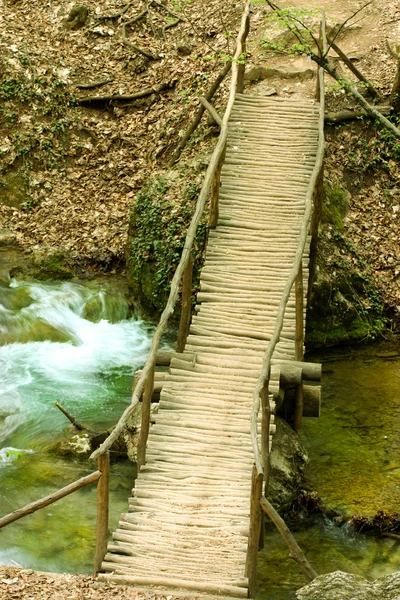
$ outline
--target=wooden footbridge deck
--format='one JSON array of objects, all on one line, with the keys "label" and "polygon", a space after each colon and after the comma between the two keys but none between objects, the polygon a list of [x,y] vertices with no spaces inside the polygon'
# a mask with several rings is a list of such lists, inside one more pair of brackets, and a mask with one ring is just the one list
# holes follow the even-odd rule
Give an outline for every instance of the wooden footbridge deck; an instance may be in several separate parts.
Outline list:
[{"label": "wooden footbridge deck", "polygon": [[[139,449],[140,470],[127,513],[123,514],[102,562],[99,579],[142,586],[151,585],[194,592],[245,598],[254,592],[255,565],[261,524],[259,503],[263,479],[268,480],[269,453],[275,428],[274,411],[282,385],[282,368],[302,360],[305,304],[307,287],[313,197],[322,163],[323,133],[323,109],[318,102],[245,95],[236,92],[237,66],[234,61],[231,94],[222,124],[218,145],[213,155],[178,270],[172,283],[170,301],[162,316],[148,360],[134,393],[133,405],[144,392],[142,434],[146,444],[154,375],[155,353],[177,296],[177,287],[190,262],[190,245],[210,190],[214,199],[210,213],[217,216],[216,227],[210,230],[197,305],[183,351],[172,358],[146,448]],[[300,418],[303,404],[302,373],[297,383]],[[238,36],[237,57],[243,50],[243,40]],[[242,22],[242,33],[248,26],[248,11]],[[96,451],[100,455],[110,444]],[[116,426],[115,438],[122,427]]]},{"label": "wooden footbridge deck", "polygon": [[[248,580],[246,572],[253,456],[250,423],[253,396],[267,344],[273,335],[279,303],[295,256],[305,208],[306,195],[318,148],[318,107],[311,102],[274,99],[238,95],[230,118],[226,157],[222,170],[218,226],[210,233],[196,314],[193,318],[183,358],[173,360],[163,388],[155,425],[151,426],[146,455],[146,464],[141,468],[129,504],[129,512],[123,515],[103,562],[101,579],[142,583],[183,586],[187,588],[247,597]],[[295,290],[285,310],[282,333],[273,355],[274,363],[295,360]],[[303,263],[306,281],[309,246],[307,242]],[[270,432],[275,427],[271,418]]]}]

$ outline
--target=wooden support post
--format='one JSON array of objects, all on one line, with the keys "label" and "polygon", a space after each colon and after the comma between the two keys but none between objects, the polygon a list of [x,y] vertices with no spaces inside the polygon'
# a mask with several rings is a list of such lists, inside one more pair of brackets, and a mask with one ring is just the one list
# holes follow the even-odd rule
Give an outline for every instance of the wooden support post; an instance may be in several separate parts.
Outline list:
[{"label": "wooden support post", "polygon": [[367,92],[372,96],[379,100],[381,102],[385,101],[382,95],[378,90],[377,91],[372,84],[357,68],[342,50],[338,47],[336,43],[332,42],[327,38],[328,43],[332,48],[338,55],[349,69],[361,82],[365,84]]},{"label": "wooden support post", "polygon": [[192,287],[193,265],[193,257],[191,255],[183,274],[182,281],[182,306],[180,322],[177,341],[176,352],[182,353],[184,350],[189,330],[191,316],[192,302]]},{"label": "wooden support post", "polygon": [[109,513],[109,485],[110,463],[110,456],[108,451],[106,453],[98,457],[98,469],[101,473],[101,476],[98,481],[97,486],[97,515],[96,538],[96,544],[94,566],[94,576],[100,571],[102,562],[107,550]]},{"label": "wooden support post", "polygon": [[302,264],[301,263],[295,283],[295,312],[296,316],[295,333],[295,360],[301,362],[303,361],[304,357],[304,301],[303,278]]},{"label": "wooden support post", "polygon": [[306,578],[311,581],[318,576],[301,550],[286,524],[277,512],[265,497],[262,497],[260,501],[260,505],[262,509],[268,516],[280,532],[290,551],[289,556],[297,562]]},{"label": "wooden support post", "polygon": [[248,577],[249,583],[249,596],[250,598],[254,597],[256,583],[257,559],[262,521],[260,500],[262,496],[263,478],[262,473],[258,473],[255,465],[253,468],[250,507],[250,523],[247,554],[246,565],[246,577]]},{"label": "wooden support post", "polygon": [[303,410],[304,404],[304,395],[303,382],[295,386],[295,407],[294,418],[293,423],[294,429],[297,433],[301,429],[302,425]]},{"label": "wooden support post", "polygon": [[209,218],[209,228],[212,229],[216,227],[218,222],[219,208],[219,195],[221,172],[222,166],[224,162],[225,158],[226,148],[226,144],[219,160],[212,180],[211,187],[210,213]]},{"label": "wooden support post", "polygon": [[[302,264],[299,269],[295,284],[296,323],[295,336],[295,357],[296,361],[302,361],[304,357],[304,297]],[[295,388],[296,392],[296,401],[294,419],[294,427],[295,431],[299,431],[302,425],[303,407],[304,402],[303,397],[303,383],[302,378]]]},{"label": "wooden support post", "polygon": [[250,17],[248,14],[246,21],[245,28],[245,32],[243,37],[242,48],[242,54],[239,59],[238,70],[238,76],[236,89],[236,93],[243,93],[244,89],[244,79],[246,63],[246,39],[248,35],[250,28]]},{"label": "wooden support post", "polygon": [[261,427],[261,454],[264,473],[264,480],[265,484],[264,489],[264,493],[266,496],[269,484],[270,464],[269,442],[270,426],[270,416],[269,393],[268,389],[269,385],[269,379],[266,379],[261,395],[261,414],[262,418]]},{"label": "wooden support post", "polygon": [[143,393],[142,412],[140,436],[138,445],[137,462],[139,468],[145,464],[146,460],[146,450],[147,442],[150,426],[150,420],[151,400],[153,392],[154,382],[155,362],[153,364],[145,384]]},{"label": "wooden support post", "polygon": [[85,476],[50,495],[29,504],[22,508],[16,510],[0,518],[0,529],[5,526],[23,517],[49,505],[87,485],[94,483],[101,477],[101,471],[95,471],[89,475]]}]

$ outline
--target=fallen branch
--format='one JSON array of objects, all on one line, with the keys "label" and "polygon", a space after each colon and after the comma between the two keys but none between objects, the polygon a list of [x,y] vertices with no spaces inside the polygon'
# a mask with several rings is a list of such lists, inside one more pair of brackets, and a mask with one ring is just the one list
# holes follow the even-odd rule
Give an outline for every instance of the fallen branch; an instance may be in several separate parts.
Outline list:
[{"label": "fallen branch", "polygon": [[168,24],[166,24],[163,28],[164,33],[165,31],[178,25],[182,20],[181,18],[177,18],[177,19],[173,21]]},{"label": "fallen branch", "polygon": [[308,580],[311,581],[317,577],[318,575],[311,566],[307,559],[298,545],[292,534],[284,521],[266,498],[262,497],[260,500],[260,504],[263,510],[274,524],[282,536],[289,549],[289,556],[297,562],[301,570]]},{"label": "fallen branch", "polygon": [[128,40],[126,34],[126,23],[124,23],[121,27],[121,33],[122,31],[121,37],[124,44],[125,45],[131,48],[137,52],[141,54],[150,60],[160,60],[162,57],[159,55],[155,55],[140,47]]},{"label": "fallen branch", "polygon": [[79,89],[94,89],[94,88],[103,86],[114,81],[114,77],[112,77],[98,82],[83,84],[75,84],[75,86]]},{"label": "fallen branch", "polygon": [[131,25],[137,22],[142,19],[147,15],[148,11],[146,8],[144,11],[135,17],[123,23],[124,26]]},{"label": "fallen branch", "polygon": [[366,112],[373,117],[380,121],[381,124],[388,129],[398,138],[400,138],[400,129],[398,128],[392,123],[380,112],[372,106],[366,100],[351,83],[350,81],[340,76],[336,69],[331,64],[327,58],[322,58],[312,53],[311,58],[330,75],[349,93],[356,99],[358,103],[362,105]]},{"label": "fallen branch", "polygon": [[[400,138],[400,130],[381,113],[368,103],[365,99],[352,84],[350,81],[340,75],[330,62],[327,55],[329,49],[321,51],[321,55],[315,54],[310,48],[302,33],[309,31],[305,24],[294,17],[288,17],[294,24],[294,26],[287,22],[286,26],[297,38],[304,49],[304,53],[306,54],[332,77],[349,93],[361,104],[367,113],[378,120],[382,125],[388,129],[398,138]],[[279,7],[270,0],[266,0],[267,3],[274,11],[279,13]],[[370,3],[369,2],[352,15],[353,16],[358,13]],[[300,30],[296,23],[300,24],[303,30]],[[331,43],[336,39],[337,33]],[[317,41],[316,45],[319,49],[319,44]]]},{"label": "fallen branch", "polygon": [[74,426],[77,429],[81,431],[87,431],[87,428],[77,422],[75,418],[64,408],[56,401],[54,403],[57,408],[63,413]]},{"label": "fallen branch", "polygon": [[[344,110],[337,112],[329,112],[325,113],[324,119],[326,123],[339,123],[345,121],[352,120],[360,118],[370,118],[371,116],[364,110]],[[387,105],[380,105],[375,108],[384,115],[389,115],[391,111],[391,106]]]},{"label": "fallen branch", "polygon": [[126,101],[131,101],[145,97],[155,93],[157,94],[164,89],[173,88],[176,82],[163,82],[159,84],[142,90],[133,94],[127,95],[120,95],[116,94],[99,96],[90,96],[83,98],[77,100],[78,104],[82,104],[96,102]]},{"label": "fallen branch", "polygon": [[121,16],[126,13],[129,8],[129,7],[133,5],[133,2],[130,2],[124,6],[121,10],[116,13],[114,13],[111,15],[103,15],[95,16],[96,21],[97,20],[113,20],[117,19]]},{"label": "fallen branch", "polygon": [[207,110],[214,121],[220,128],[222,124],[222,120],[220,116],[216,110],[207,100],[207,99],[200,95],[199,100],[203,107]]},{"label": "fallen branch", "polygon": [[[170,162],[170,166],[174,165],[178,161],[183,150],[188,140],[199,124],[205,109],[203,105],[201,105],[196,113],[194,118],[179,144],[172,156]],[[226,63],[224,68],[218,75],[215,81],[207,93],[204,98],[209,102],[211,100],[219,86],[230,70],[232,65],[231,61]]]},{"label": "fallen branch", "polygon": [[346,65],[353,73],[359,80],[365,84],[367,89],[371,95],[381,101],[383,101],[383,97],[381,93],[377,90],[375,88],[372,84],[357,68],[342,50],[332,41],[331,42],[328,37],[328,43],[330,46],[338,55]]}]

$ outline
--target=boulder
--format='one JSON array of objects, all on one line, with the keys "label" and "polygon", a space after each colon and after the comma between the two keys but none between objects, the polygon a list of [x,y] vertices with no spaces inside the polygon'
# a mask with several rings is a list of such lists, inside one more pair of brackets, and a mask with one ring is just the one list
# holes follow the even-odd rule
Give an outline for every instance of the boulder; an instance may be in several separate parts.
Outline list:
[{"label": "boulder", "polygon": [[288,510],[298,495],[302,483],[304,470],[308,463],[308,456],[303,446],[297,433],[282,419],[276,416],[276,422],[277,430],[273,440],[273,444],[271,454],[271,471],[268,498],[271,503],[281,516]]},{"label": "boulder", "polygon": [[396,572],[378,579],[374,582],[369,582],[363,577],[340,571],[336,571],[328,574],[319,576],[306,586],[296,592],[296,600],[400,600],[400,572]]}]

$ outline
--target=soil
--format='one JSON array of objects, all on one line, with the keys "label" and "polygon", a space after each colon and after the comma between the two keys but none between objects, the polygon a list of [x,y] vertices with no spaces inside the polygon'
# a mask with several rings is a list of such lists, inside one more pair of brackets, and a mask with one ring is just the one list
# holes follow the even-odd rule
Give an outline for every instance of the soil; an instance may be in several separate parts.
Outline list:
[{"label": "soil", "polygon": [[0,567],[0,600],[106,600],[117,598],[121,600],[174,600],[178,598],[182,600],[186,596],[163,593],[149,588],[145,591],[130,587],[108,584],[97,582],[95,578],[81,575],[52,573],[44,573],[31,570],[26,570],[13,567]]}]

